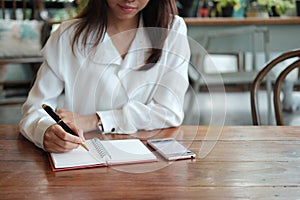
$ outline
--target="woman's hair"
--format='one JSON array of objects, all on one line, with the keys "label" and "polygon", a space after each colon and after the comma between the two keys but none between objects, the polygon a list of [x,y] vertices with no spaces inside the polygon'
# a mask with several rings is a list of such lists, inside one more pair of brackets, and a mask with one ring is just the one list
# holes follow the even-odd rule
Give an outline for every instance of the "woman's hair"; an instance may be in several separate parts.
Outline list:
[{"label": "woman's hair", "polygon": [[[150,51],[150,55],[145,64],[140,70],[146,70],[152,67],[160,58],[162,54],[162,48],[167,35],[167,30],[172,26],[175,14],[177,14],[177,9],[176,5],[175,0],[149,0],[148,4],[141,12],[142,18],[144,22],[144,27],[155,27],[159,28],[155,33],[155,34],[147,32],[152,45],[152,49]],[[88,38],[93,38],[92,44],[92,48],[95,48],[102,40],[104,36],[105,31],[107,27],[107,5],[106,0],[89,0],[86,6],[79,14],[76,18],[81,20],[77,21],[75,25],[75,33],[72,42],[72,48],[73,52],[75,43],[81,42],[84,47],[86,47],[88,42]],[[150,28],[145,30],[150,31]]]}]

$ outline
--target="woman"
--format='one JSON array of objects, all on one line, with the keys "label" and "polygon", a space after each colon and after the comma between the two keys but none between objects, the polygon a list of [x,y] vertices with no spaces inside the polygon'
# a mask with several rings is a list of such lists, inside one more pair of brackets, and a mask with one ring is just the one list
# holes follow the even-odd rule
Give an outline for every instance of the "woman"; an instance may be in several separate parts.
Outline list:
[{"label": "woman", "polygon": [[[49,152],[65,152],[78,147],[84,140],[83,132],[99,129],[104,133],[133,133],[139,130],[149,130],[165,128],[180,125],[183,120],[183,108],[184,95],[188,87],[187,68],[190,54],[186,36],[186,27],[182,19],[176,15],[175,0],[89,0],[88,4],[77,18],[63,23],[51,36],[42,51],[45,60],[40,68],[35,82],[22,109],[23,117],[20,123],[20,130],[23,135],[40,147]],[[79,137],[67,133],[58,125],[53,120],[40,106],[45,103],[54,108],[59,116]],[[59,109],[59,98],[63,98],[63,109]]]}]

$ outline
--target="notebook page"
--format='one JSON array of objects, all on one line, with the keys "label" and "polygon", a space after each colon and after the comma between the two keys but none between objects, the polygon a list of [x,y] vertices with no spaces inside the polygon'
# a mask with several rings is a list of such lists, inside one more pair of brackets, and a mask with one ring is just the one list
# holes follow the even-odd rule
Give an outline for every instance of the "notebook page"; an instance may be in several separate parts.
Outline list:
[{"label": "notebook page", "polygon": [[136,139],[125,139],[123,140],[101,140],[101,142],[105,148],[109,153],[111,157],[111,159],[107,162],[110,164],[115,164],[130,163],[146,161],[154,161],[158,159],[156,157],[140,140]]},{"label": "notebook page", "polygon": [[82,146],[79,146],[78,148],[65,153],[52,153],[50,154],[54,164],[55,168],[67,168],[72,167],[87,166],[91,165],[102,164],[106,161],[102,161],[101,158],[97,152],[97,151],[90,140],[86,140],[85,143],[89,150],[90,151],[86,151]]}]

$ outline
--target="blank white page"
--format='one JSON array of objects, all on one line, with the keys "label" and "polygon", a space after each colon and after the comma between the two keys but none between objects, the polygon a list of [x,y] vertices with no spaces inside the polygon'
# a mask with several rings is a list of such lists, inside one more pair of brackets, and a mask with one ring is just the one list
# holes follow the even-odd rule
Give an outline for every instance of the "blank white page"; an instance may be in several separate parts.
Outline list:
[{"label": "blank white page", "polygon": [[85,142],[85,145],[88,147],[89,151],[88,151],[81,146],[68,152],[64,153],[52,153],[50,154],[52,158],[55,168],[64,168],[80,166],[86,166],[100,164],[104,164],[105,162],[106,161],[101,161],[101,158],[94,147],[90,139]]},{"label": "blank white page", "polygon": [[124,140],[101,140],[101,142],[109,154],[110,154],[111,158],[108,162],[110,164],[115,164],[130,163],[146,161],[156,161],[157,159],[155,155],[138,139],[126,139]]}]

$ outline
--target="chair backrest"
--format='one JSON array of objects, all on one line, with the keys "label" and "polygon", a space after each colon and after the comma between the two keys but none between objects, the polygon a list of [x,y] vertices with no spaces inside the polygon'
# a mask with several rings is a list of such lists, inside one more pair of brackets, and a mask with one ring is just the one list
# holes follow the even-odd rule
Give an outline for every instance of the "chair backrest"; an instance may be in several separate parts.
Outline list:
[{"label": "chair backrest", "polygon": [[[39,0],[1,0],[1,10],[2,18],[5,19],[5,18],[16,19],[18,18],[18,10],[20,10],[22,14],[22,18],[23,20],[28,19],[36,19],[37,17],[37,13],[38,5],[43,1]],[[30,10],[30,15],[28,15],[28,10]]]},{"label": "chair backrest", "polygon": [[[262,83],[265,81],[267,89],[272,90],[272,84],[274,93],[273,98],[273,103],[276,121],[276,125],[284,125],[283,115],[282,110],[282,105],[280,97],[281,97],[282,86],[288,74],[297,68],[300,68],[300,49],[296,49],[283,53],[277,57],[268,62],[257,75],[252,85],[250,99],[251,97],[251,108],[253,125],[262,125],[262,120],[261,122],[258,101],[258,92]],[[275,66],[277,70],[279,65],[284,67],[280,71],[276,73],[278,75],[273,74]],[[296,79],[293,84],[297,83]],[[299,70],[298,72],[298,80],[299,78]]]}]

